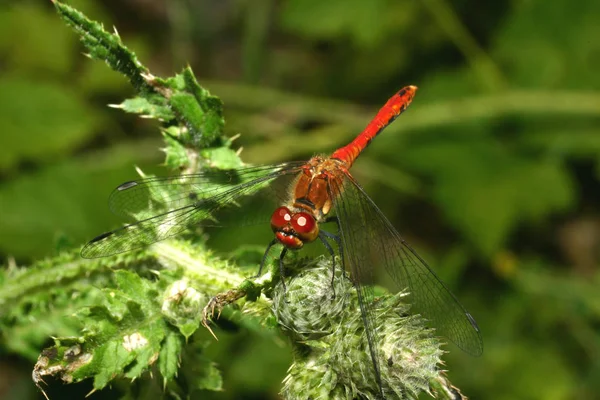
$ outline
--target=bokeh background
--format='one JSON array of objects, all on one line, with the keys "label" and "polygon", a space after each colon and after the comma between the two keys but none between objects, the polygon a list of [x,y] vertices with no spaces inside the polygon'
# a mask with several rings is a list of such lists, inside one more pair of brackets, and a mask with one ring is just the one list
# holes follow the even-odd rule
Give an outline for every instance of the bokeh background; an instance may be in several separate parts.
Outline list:
[{"label": "bokeh background", "polygon": [[[600,399],[600,9],[598,0],[501,0],[488,3],[474,0],[217,0],[73,0],[68,2],[108,27],[116,26],[123,40],[156,75],[171,76],[190,63],[200,83],[224,101],[227,134],[242,136],[236,141],[246,162],[263,163],[309,158],[315,152],[327,153],[354,137],[384,101],[403,85],[414,84],[420,88],[411,108],[371,144],[356,164],[353,172],[394,225],[418,249],[480,323],[485,345],[483,357],[473,358],[448,345],[447,367],[450,380],[472,399]],[[0,259],[3,264],[25,265],[81,243],[120,223],[106,208],[106,197],[117,184],[136,177],[135,165],[149,172],[166,174],[157,124],[105,106],[134,95],[126,80],[99,62],[87,60],[75,34],[59,19],[49,0],[4,1],[0,2]],[[219,394],[195,393],[202,398],[275,398],[292,356],[288,347],[243,331],[228,333],[210,350],[224,372],[225,392]],[[29,376],[34,360],[0,350],[0,398],[37,398]],[[231,230],[212,234],[211,243],[222,252],[233,251]],[[84,383],[79,390],[79,398],[90,389]]]}]

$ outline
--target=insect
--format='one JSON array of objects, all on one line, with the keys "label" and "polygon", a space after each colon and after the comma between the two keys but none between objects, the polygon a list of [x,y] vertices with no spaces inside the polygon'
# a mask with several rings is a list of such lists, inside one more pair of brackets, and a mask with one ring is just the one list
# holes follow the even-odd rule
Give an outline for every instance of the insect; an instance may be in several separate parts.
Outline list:
[{"label": "insect", "polygon": [[[140,248],[181,233],[193,225],[207,226],[217,224],[213,215],[243,197],[261,192],[282,178],[287,182],[287,190],[268,191],[280,204],[271,215],[270,224],[275,237],[268,246],[261,268],[271,247],[277,244],[284,245],[279,258],[282,270],[286,253],[318,240],[334,255],[331,241],[337,243],[343,268],[348,271],[356,289],[370,353],[381,397],[384,392],[380,371],[380,358],[374,320],[372,279],[374,268],[383,268],[398,288],[408,288],[413,310],[425,317],[438,333],[471,355],[481,355],[483,348],[481,336],[477,323],[420,256],[409,246],[349,172],[355,160],[377,135],[409,106],[417,90],[416,86],[406,86],[392,96],[362,132],[349,144],[336,150],[329,157],[317,155],[306,161],[219,171],[208,170],[197,174],[142,179],[125,183],[116,188],[109,200],[110,207],[117,214],[136,217],[136,222],[94,238],[82,249],[82,256],[88,258],[100,257]],[[328,221],[337,224],[337,233],[331,233],[321,228]]]}]

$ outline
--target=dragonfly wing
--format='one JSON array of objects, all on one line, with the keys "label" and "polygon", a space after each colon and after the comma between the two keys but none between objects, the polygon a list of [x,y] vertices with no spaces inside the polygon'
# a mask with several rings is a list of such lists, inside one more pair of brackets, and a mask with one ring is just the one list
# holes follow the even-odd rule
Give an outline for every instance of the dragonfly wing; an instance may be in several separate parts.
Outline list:
[{"label": "dragonfly wing", "polygon": [[[93,258],[107,256],[145,247],[158,241],[178,235],[192,225],[214,225],[214,213],[233,204],[242,197],[256,193],[278,178],[296,175],[300,170],[301,163],[287,163],[268,167],[253,167],[235,171],[221,171],[223,174],[212,171],[206,173],[165,178],[152,178],[129,182],[119,186],[111,196],[110,205],[121,214],[130,214],[137,217],[139,221],[100,235],[84,246],[81,253],[84,258]],[[202,186],[203,182],[210,187]]]},{"label": "dragonfly wing", "polygon": [[[304,162],[292,162],[274,165],[258,166],[227,170],[206,170],[196,174],[188,174],[165,177],[155,177],[126,182],[118,186],[111,194],[109,200],[109,207],[114,214],[128,218],[143,220],[164,212],[180,209],[196,202],[219,199],[221,195],[235,187],[253,182],[252,186],[257,192],[261,187],[260,182],[262,178],[288,174],[292,171],[296,171]],[[223,199],[229,200],[226,195]]]},{"label": "dragonfly wing", "polygon": [[[345,260],[361,293],[367,300],[371,292],[361,288],[374,283],[374,271],[383,268],[391,278],[397,290],[408,289],[410,293],[410,301],[413,309],[427,319],[439,335],[443,336],[469,354],[480,355],[484,349],[480,331],[474,319],[426,263],[408,244],[400,235],[352,176],[347,175],[335,198],[335,209],[339,220]],[[368,324],[373,326],[373,316]],[[372,357],[378,352],[371,350]],[[370,307],[365,308],[370,312]]]},{"label": "dragonfly wing", "polygon": [[207,213],[192,206],[187,206],[180,209],[149,218],[100,235],[93,239],[84,246],[81,252],[82,257],[87,258],[97,258],[125,252],[139,248],[142,248],[156,242],[181,233],[187,228],[189,222],[202,219]]},{"label": "dragonfly wing", "polygon": [[358,243],[362,243],[368,239],[370,235],[364,235],[369,228],[367,216],[360,214],[368,211],[360,206],[360,194],[354,188],[350,179],[343,179],[339,182],[337,179],[330,182],[330,195],[334,200],[334,208],[338,221],[340,233],[344,268],[351,272],[351,278],[356,289],[370,354],[373,363],[376,381],[381,393],[381,397],[384,398],[381,378],[380,365],[379,343],[375,319],[373,282],[373,270],[371,266],[373,258],[370,253],[363,251],[362,246],[356,247]]}]

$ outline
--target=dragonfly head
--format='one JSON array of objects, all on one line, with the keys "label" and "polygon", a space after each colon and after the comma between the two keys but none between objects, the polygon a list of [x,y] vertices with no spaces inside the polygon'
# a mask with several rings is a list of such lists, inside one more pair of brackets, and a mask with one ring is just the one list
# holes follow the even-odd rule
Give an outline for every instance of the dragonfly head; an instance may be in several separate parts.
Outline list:
[{"label": "dragonfly head", "polygon": [[292,212],[286,207],[278,207],[272,215],[271,220],[271,227],[278,241],[288,248],[293,249],[298,249],[302,247],[305,242],[312,242],[318,237],[319,231],[319,227],[313,216],[306,212]]}]

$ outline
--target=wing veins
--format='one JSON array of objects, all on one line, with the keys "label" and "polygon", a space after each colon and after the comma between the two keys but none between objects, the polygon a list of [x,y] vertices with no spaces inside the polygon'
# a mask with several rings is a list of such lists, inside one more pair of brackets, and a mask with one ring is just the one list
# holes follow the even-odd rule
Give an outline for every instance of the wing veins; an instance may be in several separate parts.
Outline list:
[{"label": "wing veins", "polygon": [[[268,174],[237,185],[206,198],[201,199],[189,204],[151,216],[101,235],[86,244],[82,250],[82,256],[86,258],[93,258],[116,254],[143,247],[164,239],[177,235],[191,224],[210,218],[214,212],[233,203],[238,198],[250,192],[258,185],[275,179],[283,175],[290,175],[298,172],[299,170],[295,163],[282,164],[280,168],[273,172],[273,168],[263,168]],[[202,209],[202,205],[208,206]]]},{"label": "wing veins", "polygon": [[[358,252],[371,255],[373,259],[384,265],[386,272],[400,289],[408,288],[416,310],[429,320],[439,333],[468,353],[475,355],[481,354],[483,349],[481,334],[473,318],[435,273],[410,245],[404,240],[352,176],[348,174],[336,205],[336,210],[341,209],[354,222],[346,222],[359,227],[366,227],[354,235],[343,235],[351,242],[344,245],[352,252]],[[357,265],[351,268],[361,267]]]}]

